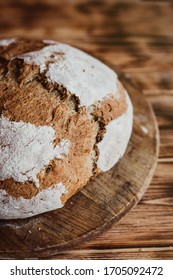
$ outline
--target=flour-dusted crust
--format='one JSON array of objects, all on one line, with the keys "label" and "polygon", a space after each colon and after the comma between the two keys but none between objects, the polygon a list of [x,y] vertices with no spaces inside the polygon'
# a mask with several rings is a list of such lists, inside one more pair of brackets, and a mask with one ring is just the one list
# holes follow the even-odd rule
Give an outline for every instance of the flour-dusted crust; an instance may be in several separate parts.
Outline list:
[{"label": "flour-dusted crust", "polygon": [[42,213],[52,210],[60,208],[63,206],[61,199],[61,196],[66,193],[66,190],[64,186],[60,183],[43,190],[36,195],[34,196],[30,199],[26,199],[22,197],[14,197],[8,194],[4,190],[0,189],[0,198],[1,216],[4,219],[9,219],[9,212],[10,214],[10,219],[13,219],[24,218]]},{"label": "flour-dusted crust", "polygon": [[117,161],[122,157],[125,152],[129,138],[130,138],[132,125],[132,118],[133,110],[132,105],[128,96],[126,92],[126,101],[128,106],[126,112],[119,117],[109,122],[110,123],[105,126],[106,131],[104,135],[102,140],[98,143],[99,153],[99,157],[97,163],[98,168],[103,171],[107,171],[114,166]]},{"label": "flour-dusted crust", "polygon": [[0,219],[8,219],[25,218],[62,207],[69,198],[85,185],[100,172],[109,170],[124,154],[131,134],[133,113],[132,105],[128,95],[119,81],[115,72],[95,58],[71,46],[51,41],[37,41],[18,39],[0,40],[0,109],[1,113],[0,124]]},{"label": "flour-dusted crust", "polygon": [[2,146],[1,155],[1,169],[0,180],[11,178],[19,182],[31,181],[35,183],[36,187],[40,185],[36,176],[43,167],[49,164],[50,160],[55,158],[60,159],[67,155],[70,144],[70,141],[62,139],[59,144],[54,147],[53,144],[54,135],[55,133],[53,128],[49,126],[36,126],[30,123],[18,122],[10,121],[2,116],[0,122],[1,132],[0,137],[0,141]]}]

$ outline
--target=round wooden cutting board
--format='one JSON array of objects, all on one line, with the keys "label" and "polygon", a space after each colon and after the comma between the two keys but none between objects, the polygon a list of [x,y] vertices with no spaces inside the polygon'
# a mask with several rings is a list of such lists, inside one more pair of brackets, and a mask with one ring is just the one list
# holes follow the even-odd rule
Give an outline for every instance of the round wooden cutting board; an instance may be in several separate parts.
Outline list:
[{"label": "round wooden cutting board", "polygon": [[158,133],[156,121],[152,110],[142,94],[131,84],[129,80],[122,76],[121,80],[130,95],[134,108],[134,120],[132,136],[125,154],[123,158],[109,171],[99,176],[69,200],[65,206],[61,209],[53,211],[31,218],[20,220],[0,221],[0,258],[47,258],[66,248],[70,248],[97,235],[113,223],[118,223],[123,216],[128,213],[133,206],[138,202],[146,190],[150,182],[154,172],[157,160],[158,150]]}]

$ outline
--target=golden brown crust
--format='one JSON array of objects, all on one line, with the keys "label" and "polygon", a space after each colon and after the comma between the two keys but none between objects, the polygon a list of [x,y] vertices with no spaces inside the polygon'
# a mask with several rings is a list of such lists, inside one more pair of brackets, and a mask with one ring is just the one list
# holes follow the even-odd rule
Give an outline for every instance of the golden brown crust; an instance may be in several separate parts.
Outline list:
[{"label": "golden brown crust", "polygon": [[12,178],[1,181],[0,182],[0,189],[2,189],[6,191],[9,194],[14,197],[19,197],[21,196],[26,199],[29,199],[34,196],[38,193],[38,189],[36,187],[33,182],[25,181],[27,182],[22,183],[14,181]]},{"label": "golden brown crust", "polygon": [[37,126],[49,125],[53,127],[55,131],[54,145],[56,145],[63,139],[68,139],[71,143],[68,156],[61,159],[52,159],[49,164],[42,169],[37,176],[39,183],[39,190],[33,183],[28,181],[23,183],[16,182],[11,178],[0,182],[0,189],[4,189],[10,195],[16,197],[23,197],[29,199],[34,196],[40,191],[60,182],[68,189],[68,193],[63,195],[62,200],[64,202],[81,188],[93,177],[97,175],[99,171],[95,165],[98,155],[98,150],[96,145],[102,138],[105,131],[105,125],[125,112],[127,107],[124,90],[120,82],[118,85],[121,99],[117,100],[113,97],[109,96],[96,104],[92,113],[87,108],[83,107],[79,108],[78,99],[64,88],[55,83],[51,84],[45,80],[44,74],[40,74],[37,66],[24,64],[21,59],[17,59],[7,62],[13,56],[29,51],[35,51],[47,45],[39,41],[33,42],[20,40],[7,47],[0,48],[0,61],[5,60],[0,67],[1,72],[0,87],[0,107],[1,113],[11,121],[17,121],[29,122]]},{"label": "golden brown crust", "polygon": [[57,98],[56,94],[52,94],[45,89],[43,87],[39,82],[35,80],[29,83],[23,85],[19,87],[16,83],[13,78],[9,77],[6,81],[7,88],[3,93],[2,88],[4,85],[4,83],[0,81],[0,94],[2,110],[4,116],[8,118],[12,121],[18,121],[29,122],[36,125],[48,125],[51,123],[53,110],[60,104],[59,98]]}]

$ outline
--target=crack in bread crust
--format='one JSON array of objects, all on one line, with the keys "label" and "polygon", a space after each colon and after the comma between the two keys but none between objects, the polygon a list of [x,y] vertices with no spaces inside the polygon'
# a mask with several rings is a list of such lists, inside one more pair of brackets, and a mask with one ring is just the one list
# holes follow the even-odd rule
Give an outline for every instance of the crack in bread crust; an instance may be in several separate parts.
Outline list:
[{"label": "crack in bread crust", "polygon": [[92,114],[93,116],[98,118],[104,125],[107,125],[110,121],[115,119],[119,117],[124,113],[126,112],[127,108],[127,106],[125,94],[125,90],[122,85],[119,81],[117,81],[118,85],[118,89],[120,93],[120,97],[118,101],[113,95],[110,94],[102,100],[98,102],[94,105],[94,109],[92,110]]},{"label": "crack in bread crust", "polygon": [[[11,58],[24,52],[39,50],[48,44],[41,41],[32,42],[25,40],[20,40],[6,47],[0,47],[0,106],[1,113],[11,121],[18,121],[29,122],[37,126],[44,125],[51,126],[55,131],[54,145],[56,145],[63,139],[68,139],[71,143],[68,156],[61,159],[52,159],[37,175],[39,182],[39,189],[31,182],[19,183],[10,178],[0,182],[0,189],[2,189],[12,196],[17,197],[23,197],[29,199],[36,195],[40,191],[47,188],[56,183],[62,182],[66,186],[68,191],[62,198],[63,202],[84,186],[89,180],[97,175],[100,171],[97,167],[97,160],[99,155],[99,151],[97,145],[102,139],[105,132],[105,126],[112,120],[122,115],[127,109],[125,98],[124,90],[120,82],[118,82],[118,87],[120,94],[120,99],[118,100],[113,96],[109,95],[102,100],[95,103],[92,108],[80,107],[80,101],[78,97],[71,93],[64,87],[56,83],[52,83],[47,80],[44,72],[40,73],[38,66],[26,64],[21,59],[17,58],[10,60]],[[47,65],[53,62],[48,60]]]}]

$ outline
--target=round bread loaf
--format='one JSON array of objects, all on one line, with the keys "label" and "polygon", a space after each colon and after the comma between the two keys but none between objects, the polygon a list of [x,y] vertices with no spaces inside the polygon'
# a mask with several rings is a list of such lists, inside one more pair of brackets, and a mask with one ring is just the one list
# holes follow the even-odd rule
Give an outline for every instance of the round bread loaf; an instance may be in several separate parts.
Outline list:
[{"label": "round bread loaf", "polygon": [[128,95],[119,81],[115,72],[98,60],[80,50],[65,44],[52,41],[37,41],[22,39],[9,39],[0,41],[0,128],[0,219],[9,219],[25,218],[62,207],[68,199],[84,186],[99,173],[107,171],[121,158],[125,151],[131,134],[132,128],[133,111],[131,102]]}]

